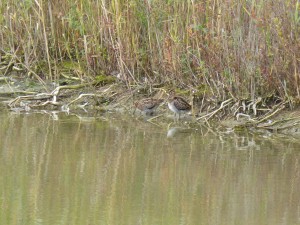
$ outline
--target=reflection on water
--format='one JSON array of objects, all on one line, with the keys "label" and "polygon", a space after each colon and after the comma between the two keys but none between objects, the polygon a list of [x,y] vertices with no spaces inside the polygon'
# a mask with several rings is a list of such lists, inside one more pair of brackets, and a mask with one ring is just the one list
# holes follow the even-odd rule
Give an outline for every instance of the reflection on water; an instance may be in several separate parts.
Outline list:
[{"label": "reflection on water", "polygon": [[0,194],[0,224],[94,224],[123,225],[142,224],[148,225],[201,224],[300,224],[300,193],[298,189],[300,185],[300,144],[296,140],[283,138],[270,134],[253,134],[249,133],[235,134],[231,132],[216,134],[211,130],[200,127],[196,129],[161,127],[129,117],[129,123],[113,114],[106,118],[81,119],[74,116],[35,114],[11,114],[1,113],[0,118]]}]

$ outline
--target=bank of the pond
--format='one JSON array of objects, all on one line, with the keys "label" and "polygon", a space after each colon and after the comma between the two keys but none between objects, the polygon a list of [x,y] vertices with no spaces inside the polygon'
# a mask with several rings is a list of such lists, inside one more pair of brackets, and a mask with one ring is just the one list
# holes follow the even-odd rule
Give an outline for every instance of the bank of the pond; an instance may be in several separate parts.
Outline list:
[{"label": "bank of the pond", "polygon": [[[139,110],[135,109],[134,103],[139,100],[146,98],[153,98],[166,100],[168,96],[168,91],[175,90],[178,95],[183,97],[192,105],[192,109],[189,115],[182,117],[180,122],[191,124],[205,123],[211,125],[216,123],[222,126],[238,130],[252,128],[297,135],[300,135],[300,109],[295,108],[291,109],[292,101],[287,101],[271,96],[268,98],[263,98],[259,97],[253,100],[247,99],[237,99],[230,97],[227,99],[218,99],[213,96],[206,95],[195,89],[185,90],[159,85],[129,86],[121,82],[118,82],[111,78],[86,82],[69,79],[61,80],[58,82],[44,82],[42,83],[30,78],[6,77],[0,77],[0,99],[4,106],[10,110],[19,112],[24,111],[55,110],[67,112],[77,112],[75,111],[92,112],[97,111],[104,112],[108,111],[122,113],[133,113],[136,111],[135,115],[139,116]],[[168,109],[167,104],[162,104],[157,110],[154,116],[151,117],[147,116],[146,120],[158,123],[162,121],[170,120],[172,113]]]}]

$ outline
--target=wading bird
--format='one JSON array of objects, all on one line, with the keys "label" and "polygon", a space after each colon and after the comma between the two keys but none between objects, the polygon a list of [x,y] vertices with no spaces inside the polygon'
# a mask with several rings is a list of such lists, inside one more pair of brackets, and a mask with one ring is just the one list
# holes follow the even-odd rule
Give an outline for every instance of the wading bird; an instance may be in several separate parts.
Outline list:
[{"label": "wading bird", "polygon": [[179,96],[175,96],[175,92],[173,91],[171,91],[168,98],[168,106],[171,111],[174,112],[174,119],[178,118],[177,119],[179,120],[180,119],[180,115],[184,113],[189,112],[191,109],[191,105],[183,98]]},{"label": "wading bird", "polygon": [[134,103],[135,107],[140,110],[140,111],[145,113],[147,115],[153,115],[153,114],[158,107],[160,106],[163,101],[162,99],[146,98],[147,99],[143,99]]}]

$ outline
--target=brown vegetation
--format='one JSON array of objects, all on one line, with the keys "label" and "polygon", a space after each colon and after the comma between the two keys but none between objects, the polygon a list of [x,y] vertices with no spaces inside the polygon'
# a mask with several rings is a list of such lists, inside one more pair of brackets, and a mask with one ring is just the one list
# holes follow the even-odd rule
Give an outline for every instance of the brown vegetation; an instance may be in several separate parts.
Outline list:
[{"label": "brown vegetation", "polygon": [[199,96],[210,96],[223,101],[230,99],[247,99],[253,102],[260,97],[264,99],[276,97],[296,103],[300,95],[299,89],[300,51],[300,6],[297,0],[274,1],[270,0],[253,1],[239,0],[235,1],[171,0],[158,1],[116,0],[74,1],[68,0],[56,1],[28,0],[24,1],[10,0],[1,0],[0,5],[0,47],[1,73],[5,75],[14,70],[41,80],[57,80],[69,73],[83,80],[89,81],[100,75],[112,75],[125,82],[128,87],[133,84],[174,86],[192,91]]}]

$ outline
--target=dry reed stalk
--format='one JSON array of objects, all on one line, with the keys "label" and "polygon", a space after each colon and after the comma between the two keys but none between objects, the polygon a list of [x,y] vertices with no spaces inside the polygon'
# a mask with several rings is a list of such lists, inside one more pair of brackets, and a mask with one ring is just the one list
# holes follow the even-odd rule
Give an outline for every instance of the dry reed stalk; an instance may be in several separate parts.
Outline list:
[{"label": "dry reed stalk", "polygon": [[[60,78],[59,68],[60,62],[70,61],[77,65],[75,74],[82,78],[117,71],[129,87],[131,83],[165,83],[185,88],[192,86],[201,89],[209,90],[209,95],[217,95],[221,100],[233,96],[252,98],[269,94],[299,96],[299,84],[298,77],[300,52],[299,1],[287,1],[257,0],[249,2],[245,0],[231,1],[182,1],[178,0],[166,1],[103,0],[89,1],[75,1],[68,0],[43,2],[39,0],[22,2],[15,0],[1,0],[0,5],[0,44],[6,52],[16,53],[23,63],[40,77],[57,80]],[[88,56],[94,56],[90,70]]]}]

